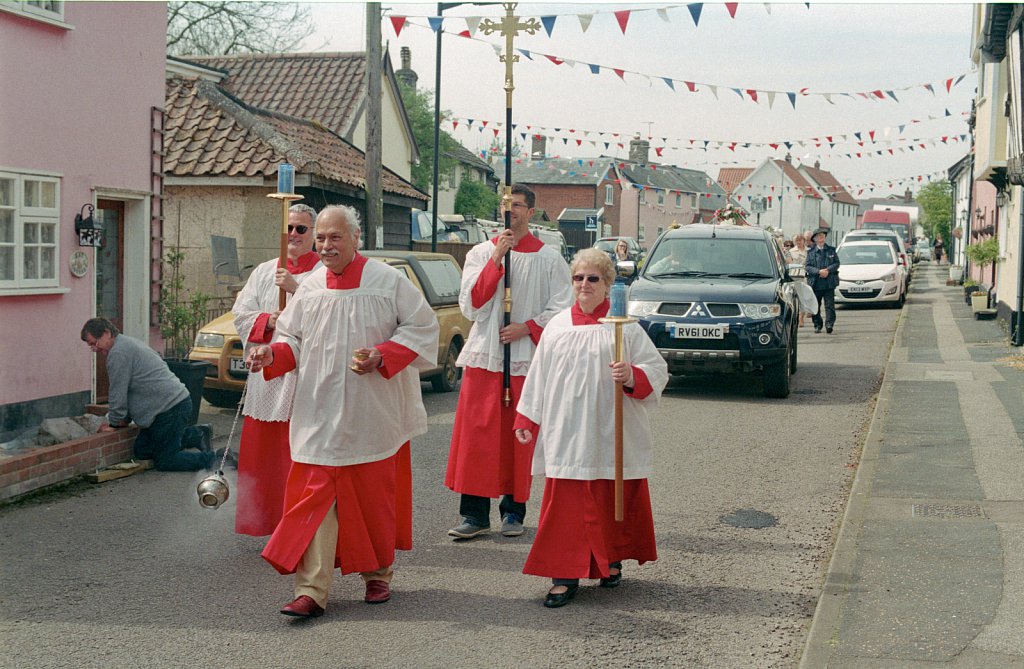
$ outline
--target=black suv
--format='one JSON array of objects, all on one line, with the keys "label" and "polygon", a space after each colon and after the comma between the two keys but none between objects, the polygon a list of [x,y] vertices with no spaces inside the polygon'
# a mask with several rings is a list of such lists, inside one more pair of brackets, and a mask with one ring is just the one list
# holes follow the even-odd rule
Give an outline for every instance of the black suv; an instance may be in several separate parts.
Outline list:
[{"label": "black suv", "polygon": [[798,334],[797,325],[798,299],[782,253],[772,236],[761,228],[730,225],[695,224],[665,231],[648,255],[643,268],[628,292],[629,315],[638,319],[668,364],[670,374],[729,371],[750,372],[763,369],[764,396],[782,398],[790,395],[790,374],[796,371]]}]

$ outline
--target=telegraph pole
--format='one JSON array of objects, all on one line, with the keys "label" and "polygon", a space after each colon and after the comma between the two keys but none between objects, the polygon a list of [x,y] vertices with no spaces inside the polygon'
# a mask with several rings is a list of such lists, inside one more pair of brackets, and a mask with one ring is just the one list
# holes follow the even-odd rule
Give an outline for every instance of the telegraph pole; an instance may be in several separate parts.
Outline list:
[{"label": "telegraph pole", "polygon": [[366,8],[366,87],[367,93],[365,169],[366,225],[365,248],[372,249],[383,247],[383,239],[377,239],[378,231],[383,233],[383,211],[381,175],[382,169],[382,137],[380,124],[382,85],[381,7],[379,2],[369,2]]}]

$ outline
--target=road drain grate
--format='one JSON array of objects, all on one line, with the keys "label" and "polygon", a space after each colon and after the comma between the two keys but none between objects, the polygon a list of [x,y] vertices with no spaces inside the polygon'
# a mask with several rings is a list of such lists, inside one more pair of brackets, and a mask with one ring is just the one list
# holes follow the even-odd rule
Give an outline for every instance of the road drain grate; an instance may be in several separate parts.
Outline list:
[{"label": "road drain grate", "polygon": [[980,505],[945,504],[912,504],[912,515],[915,517],[922,517],[942,519],[985,518],[984,511]]},{"label": "road drain grate", "polygon": [[729,525],[740,528],[757,529],[761,529],[773,526],[777,523],[777,518],[768,513],[759,511],[752,509],[739,509],[728,515],[724,515],[719,518],[720,522]]}]

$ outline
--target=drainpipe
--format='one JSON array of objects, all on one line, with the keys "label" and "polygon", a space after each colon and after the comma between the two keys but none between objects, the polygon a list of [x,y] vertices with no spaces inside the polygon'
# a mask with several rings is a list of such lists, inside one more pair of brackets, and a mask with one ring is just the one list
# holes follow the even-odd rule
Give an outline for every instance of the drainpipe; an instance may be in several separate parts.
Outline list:
[{"label": "drainpipe", "polygon": [[1014,328],[1012,340],[1012,346],[1024,346],[1024,322],[1021,321],[1024,319],[1024,213],[1019,218],[1018,267],[1018,275],[1016,305],[1014,317]]}]

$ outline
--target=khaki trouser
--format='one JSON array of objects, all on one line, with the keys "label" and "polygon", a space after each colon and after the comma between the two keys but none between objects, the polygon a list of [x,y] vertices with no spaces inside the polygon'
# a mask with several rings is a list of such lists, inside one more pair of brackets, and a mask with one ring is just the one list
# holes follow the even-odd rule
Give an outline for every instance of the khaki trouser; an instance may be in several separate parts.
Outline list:
[{"label": "khaki trouser", "polygon": [[[326,608],[329,588],[333,575],[338,534],[336,503],[332,505],[299,562],[295,576],[295,598],[306,595],[314,599],[319,606]],[[373,579],[390,583],[393,576],[393,569],[389,566],[374,571],[360,573],[365,584]]]}]

